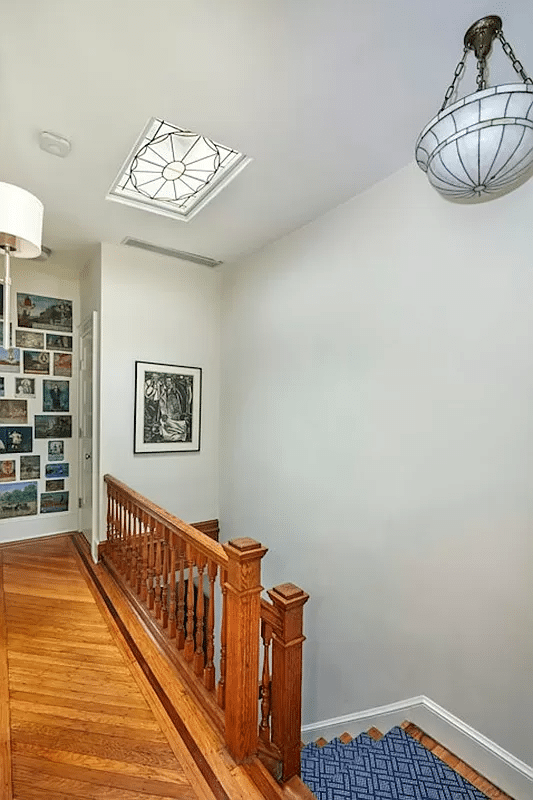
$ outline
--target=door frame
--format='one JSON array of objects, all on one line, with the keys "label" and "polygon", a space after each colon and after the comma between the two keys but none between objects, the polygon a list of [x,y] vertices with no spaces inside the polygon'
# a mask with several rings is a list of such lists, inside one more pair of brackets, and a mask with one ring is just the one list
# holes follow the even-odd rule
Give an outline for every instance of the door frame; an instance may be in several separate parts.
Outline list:
[{"label": "door frame", "polygon": [[[94,310],[79,326],[79,358],[78,381],[78,395],[79,433],[80,443],[78,461],[78,498],[82,497],[83,466],[81,462],[82,456],[81,440],[83,411],[82,380],[83,366],[83,339],[88,333],[92,333],[92,364],[91,387],[92,415],[91,456],[92,503],[91,508],[91,551],[94,562],[98,561],[98,544],[100,540],[99,529],[100,525],[99,456],[99,341],[98,312]],[[78,529],[81,530],[81,512],[78,499]]]}]

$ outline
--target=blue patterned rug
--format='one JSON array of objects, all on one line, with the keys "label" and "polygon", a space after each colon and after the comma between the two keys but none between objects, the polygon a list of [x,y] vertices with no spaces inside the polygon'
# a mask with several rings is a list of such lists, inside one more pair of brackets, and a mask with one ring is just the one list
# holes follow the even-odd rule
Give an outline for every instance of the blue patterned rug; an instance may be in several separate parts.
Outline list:
[{"label": "blue patterned rug", "polygon": [[345,745],[338,738],[322,747],[310,743],[302,751],[302,779],[320,800],[487,800],[486,796],[416,741],[401,728],[395,727],[377,742],[365,733]]}]

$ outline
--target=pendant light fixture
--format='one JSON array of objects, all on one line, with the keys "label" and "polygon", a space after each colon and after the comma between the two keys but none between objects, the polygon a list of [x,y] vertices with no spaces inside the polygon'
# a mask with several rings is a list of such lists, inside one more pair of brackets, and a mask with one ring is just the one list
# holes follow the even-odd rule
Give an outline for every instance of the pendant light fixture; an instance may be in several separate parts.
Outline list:
[{"label": "pendant light fixture", "polygon": [[41,245],[43,214],[43,205],[40,200],[24,189],[11,184],[0,182],[0,250],[3,254],[4,267],[3,286],[3,346],[6,350],[11,348],[11,287],[10,260],[11,256],[25,259],[38,257],[41,252]]},{"label": "pendant light fixture", "polygon": [[[501,18],[492,14],[474,23],[465,34],[463,55],[456,68],[452,82],[446,92],[441,110],[422,131],[416,145],[416,160],[421,169],[426,172],[430,183],[447,199],[479,201],[493,198],[514,188],[528,178],[533,171],[533,83],[503,35]],[[505,52],[523,82],[487,87],[486,78],[487,59],[494,39],[499,39]],[[466,59],[470,51],[474,51],[477,61],[477,91],[449,105],[456,92],[458,83],[464,71]]]}]

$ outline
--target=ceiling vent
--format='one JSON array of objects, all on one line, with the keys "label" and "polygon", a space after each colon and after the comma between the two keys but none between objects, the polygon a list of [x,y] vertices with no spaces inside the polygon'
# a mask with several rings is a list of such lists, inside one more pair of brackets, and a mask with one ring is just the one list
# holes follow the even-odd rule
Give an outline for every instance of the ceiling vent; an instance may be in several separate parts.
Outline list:
[{"label": "ceiling vent", "polygon": [[223,263],[223,262],[209,257],[175,249],[163,247],[127,236],[120,244],[132,247],[153,253],[178,259],[213,268]]}]

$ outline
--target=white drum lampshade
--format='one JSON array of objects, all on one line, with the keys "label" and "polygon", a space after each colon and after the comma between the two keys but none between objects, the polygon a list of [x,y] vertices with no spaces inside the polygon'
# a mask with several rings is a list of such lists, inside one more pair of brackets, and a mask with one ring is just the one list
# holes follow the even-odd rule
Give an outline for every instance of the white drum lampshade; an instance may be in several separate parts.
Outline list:
[{"label": "white drum lampshade", "polygon": [[3,240],[0,244],[5,244],[6,238],[13,239],[13,243],[9,240],[10,255],[20,258],[34,258],[40,255],[41,251],[43,216],[43,204],[36,197],[26,190],[11,184],[0,182],[0,236]]}]

